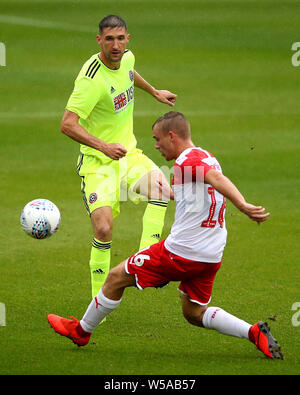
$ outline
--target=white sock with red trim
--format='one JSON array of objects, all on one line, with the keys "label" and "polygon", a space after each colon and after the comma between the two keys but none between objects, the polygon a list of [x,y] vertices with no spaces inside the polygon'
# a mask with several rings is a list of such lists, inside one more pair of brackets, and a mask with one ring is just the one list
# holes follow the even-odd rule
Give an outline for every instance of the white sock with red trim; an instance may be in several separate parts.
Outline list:
[{"label": "white sock with red trim", "polygon": [[80,323],[82,329],[88,332],[92,333],[104,318],[114,310],[120,305],[122,299],[115,301],[108,298],[104,296],[101,288],[97,296],[92,300],[85,313]]},{"label": "white sock with red trim", "polygon": [[208,329],[213,329],[223,334],[236,337],[243,338],[248,338],[248,333],[251,325],[244,321],[228,313],[222,309],[217,307],[209,307],[205,312],[202,321],[204,327]]}]

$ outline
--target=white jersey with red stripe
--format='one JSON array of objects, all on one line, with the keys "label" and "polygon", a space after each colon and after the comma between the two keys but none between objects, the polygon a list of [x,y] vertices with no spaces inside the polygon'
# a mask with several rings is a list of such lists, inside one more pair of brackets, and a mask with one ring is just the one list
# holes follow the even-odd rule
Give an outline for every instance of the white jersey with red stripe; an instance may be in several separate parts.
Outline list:
[{"label": "white jersey with red stripe", "polygon": [[174,164],[174,175],[172,185],[174,193],[176,204],[175,220],[170,233],[165,242],[165,247],[171,252],[187,259],[201,262],[216,263],[222,261],[223,251],[226,244],[227,234],[225,220],[226,202],[225,197],[216,190],[210,185],[204,182],[204,177],[207,171],[214,169],[222,173],[221,165],[213,155],[199,147],[185,149],[177,159]]}]

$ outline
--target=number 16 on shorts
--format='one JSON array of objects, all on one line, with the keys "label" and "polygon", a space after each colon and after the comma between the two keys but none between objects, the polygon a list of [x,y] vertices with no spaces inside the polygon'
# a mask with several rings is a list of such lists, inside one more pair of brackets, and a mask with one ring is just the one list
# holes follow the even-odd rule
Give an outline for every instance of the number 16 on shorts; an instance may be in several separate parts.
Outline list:
[{"label": "number 16 on shorts", "polygon": [[6,310],[5,305],[4,303],[0,303],[0,326],[6,326]]}]

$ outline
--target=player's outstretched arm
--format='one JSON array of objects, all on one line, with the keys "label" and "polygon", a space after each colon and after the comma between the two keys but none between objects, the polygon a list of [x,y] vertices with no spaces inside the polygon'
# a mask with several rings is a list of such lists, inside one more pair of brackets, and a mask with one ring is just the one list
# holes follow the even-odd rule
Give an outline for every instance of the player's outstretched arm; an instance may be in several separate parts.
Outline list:
[{"label": "player's outstretched arm", "polygon": [[107,143],[103,141],[88,133],[79,123],[79,117],[76,113],[66,110],[62,119],[61,128],[62,132],[74,140],[81,144],[86,145],[102,152],[109,157],[114,160],[118,160],[126,155],[126,150],[124,146],[118,143]]},{"label": "player's outstretched arm", "polygon": [[139,88],[147,92],[153,96],[159,101],[168,105],[173,106],[177,98],[177,95],[170,92],[166,90],[158,90],[156,89],[152,86],[145,80],[135,71],[134,72],[134,85]]},{"label": "player's outstretched arm", "polygon": [[271,213],[265,213],[265,209],[261,206],[257,206],[247,203],[242,195],[234,184],[225,176],[219,172],[212,169],[207,172],[205,176],[205,182],[211,185],[219,192],[224,196],[230,200],[239,210],[245,214],[251,219],[259,224],[267,220]]}]

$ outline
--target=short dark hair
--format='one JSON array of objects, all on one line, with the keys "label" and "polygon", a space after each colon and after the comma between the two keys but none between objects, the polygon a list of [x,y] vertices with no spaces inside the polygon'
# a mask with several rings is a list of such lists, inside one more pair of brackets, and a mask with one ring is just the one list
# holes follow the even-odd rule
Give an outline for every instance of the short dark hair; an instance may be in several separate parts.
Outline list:
[{"label": "short dark hair", "polygon": [[177,133],[179,137],[185,139],[190,137],[190,126],[189,122],[183,114],[179,112],[171,111],[162,116],[156,120],[152,127],[152,130],[156,125],[160,124],[160,128],[165,135],[171,130]]},{"label": "short dark hair", "polygon": [[99,24],[99,32],[102,33],[104,28],[108,28],[124,27],[126,30],[127,32],[127,26],[125,21],[120,17],[116,15],[108,15],[101,20]]}]

